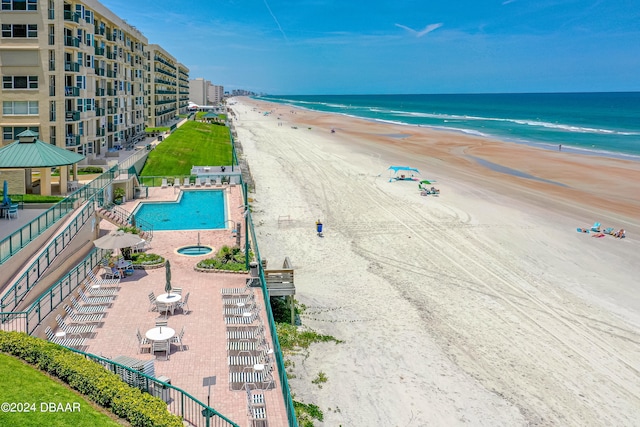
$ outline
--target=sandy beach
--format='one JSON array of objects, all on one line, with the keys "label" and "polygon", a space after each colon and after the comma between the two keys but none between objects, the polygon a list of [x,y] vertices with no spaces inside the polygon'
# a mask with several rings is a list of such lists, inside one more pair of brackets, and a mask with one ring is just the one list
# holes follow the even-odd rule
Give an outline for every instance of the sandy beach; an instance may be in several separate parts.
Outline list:
[{"label": "sandy beach", "polygon": [[[324,413],[324,426],[527,426],[632,426],[640,424],[640,295],[637,290],[640,273],[640,163],[542,149],[422,128],[379,123],[313,112],[235,97],[233,122],[256,183],[252,206],[261,253],[272,268],[279,268],[287,255],[296,270],[296,299],[307,307],[301,319],[304,326],[345,342],[314,344],[309,354],[293,358],[291,385],[296,400],[317,404]],[[389,181],[389,165],[413,166],[440,191],[440,196],[420,196],[416,181]],[[627,230],[625,240],[575,232],[577,227],[589,227],[596,221],[607,227]],[[316,237],[315,220],[324,223],[324,238]],[[318,386],[311,383],[322,371],[329,381]]]}]

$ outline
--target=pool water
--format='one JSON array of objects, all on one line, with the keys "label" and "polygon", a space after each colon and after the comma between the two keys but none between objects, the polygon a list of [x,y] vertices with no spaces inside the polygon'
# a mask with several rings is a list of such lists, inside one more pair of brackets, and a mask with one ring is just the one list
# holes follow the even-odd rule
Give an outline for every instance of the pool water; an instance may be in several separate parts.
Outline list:
[{"label": "pool water", "polygon": [[180,248],[176,251],[183,255],[192,256],[196,256],[208,254],[212,252],[212,248],[205,246],[187,246]]},{"label": "pool water", "polygon": [[223,190],[199,191],[182,191],[177,202],[141,202],[134,213],[136,219],[145,221],[151,224],[154,230],[186,230],[217,229],[226,228],[226,204]]}]

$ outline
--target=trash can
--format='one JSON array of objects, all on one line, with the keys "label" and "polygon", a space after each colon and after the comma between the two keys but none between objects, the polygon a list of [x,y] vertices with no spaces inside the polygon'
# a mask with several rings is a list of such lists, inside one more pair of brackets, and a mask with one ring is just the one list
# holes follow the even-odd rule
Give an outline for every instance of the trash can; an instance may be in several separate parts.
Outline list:
[{"label": "trash can", "polygon": [[[154,395],[160,398],[167,403],[170,401],[170,390],[167,386],[160,384],[156,384],[154,388],[155,392]],[[157,378],[157,380],[171,385],[171,379],[165,376],[161,376]]]},{"label": "trash can", "polygon": [[249,263],[250,269],[250,275],[252,278],[256,278],[259,277],[258,263],[254,261],[253,261]]},{"label": "trash can", "polygon": [[316,222],[316,226],[317,232],[318,234],[322,234],[323,226],[323,225],[319,220]]}]

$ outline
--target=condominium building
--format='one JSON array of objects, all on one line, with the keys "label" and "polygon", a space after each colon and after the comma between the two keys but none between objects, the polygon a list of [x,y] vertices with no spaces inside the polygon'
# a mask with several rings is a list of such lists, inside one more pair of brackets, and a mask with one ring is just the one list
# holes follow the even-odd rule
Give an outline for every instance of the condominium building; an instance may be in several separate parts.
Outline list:
[{"label": "condominium building", "polygon": [[208,90],[211,82],[202,78],[197,78],[189,80],[189,101],[199,105],[209,105],[208,94]]},{"label": "condominium building", "polygon": [[218,104],[222,100],[224,93],[223,86],[214,85],[209,81],[203,78],[189,79],[189,101],[190,101],[198,105],[213,105]]},{"label": "condominium building", "polygon": [[179,114],[183,114],[187,112],[189,93],[188,75],[189,69],[178,61],[162,47],[156,44],[148,45],[147,56],[149,67],[147,80],[148,124],[153,127],[165,125]]},{"label": "condominium building", "polygon": [[[40,139],[85,155],[90,158],[111,148],[124,146],[143,136],[146,127],[172,119],[181,111],[186,111],[188,94],[188,70],[157,45],[149,46],[147,38],[138,30],[95,0],[2,0],[0,15],[2,30],[0,41],[0,62],[2,113],[0,120],[2,131],[2,146],[15,141],[16,135],[26,129],[37,131]],[[166,102],[159,86],[154,83],[156,76],[163,75],[158,69],[166,70],[171,76],[172,103]],[[162,61],[169,62],[171,66],[164,65]]]},{"label": "condominium building", "polygon": [[224,96],[224,90],[223,86],[219,85],[211,85],[209,88],[208,97],[209,95],[209,102],[212,104],[217,104],[221,102]]}]

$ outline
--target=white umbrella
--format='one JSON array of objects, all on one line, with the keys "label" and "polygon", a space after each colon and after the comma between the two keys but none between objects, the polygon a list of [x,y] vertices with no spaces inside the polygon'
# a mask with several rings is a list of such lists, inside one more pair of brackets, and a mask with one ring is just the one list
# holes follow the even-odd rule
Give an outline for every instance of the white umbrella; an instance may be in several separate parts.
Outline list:
[{"label": "white umbrella", "polygon": [[123,248],[130,247],[134,246],[140,243],[142,239],[137,235],[120,231],[115,231],[98,239],[93,242],[96,247],[103,249],[108,249],[115,250]]}]

